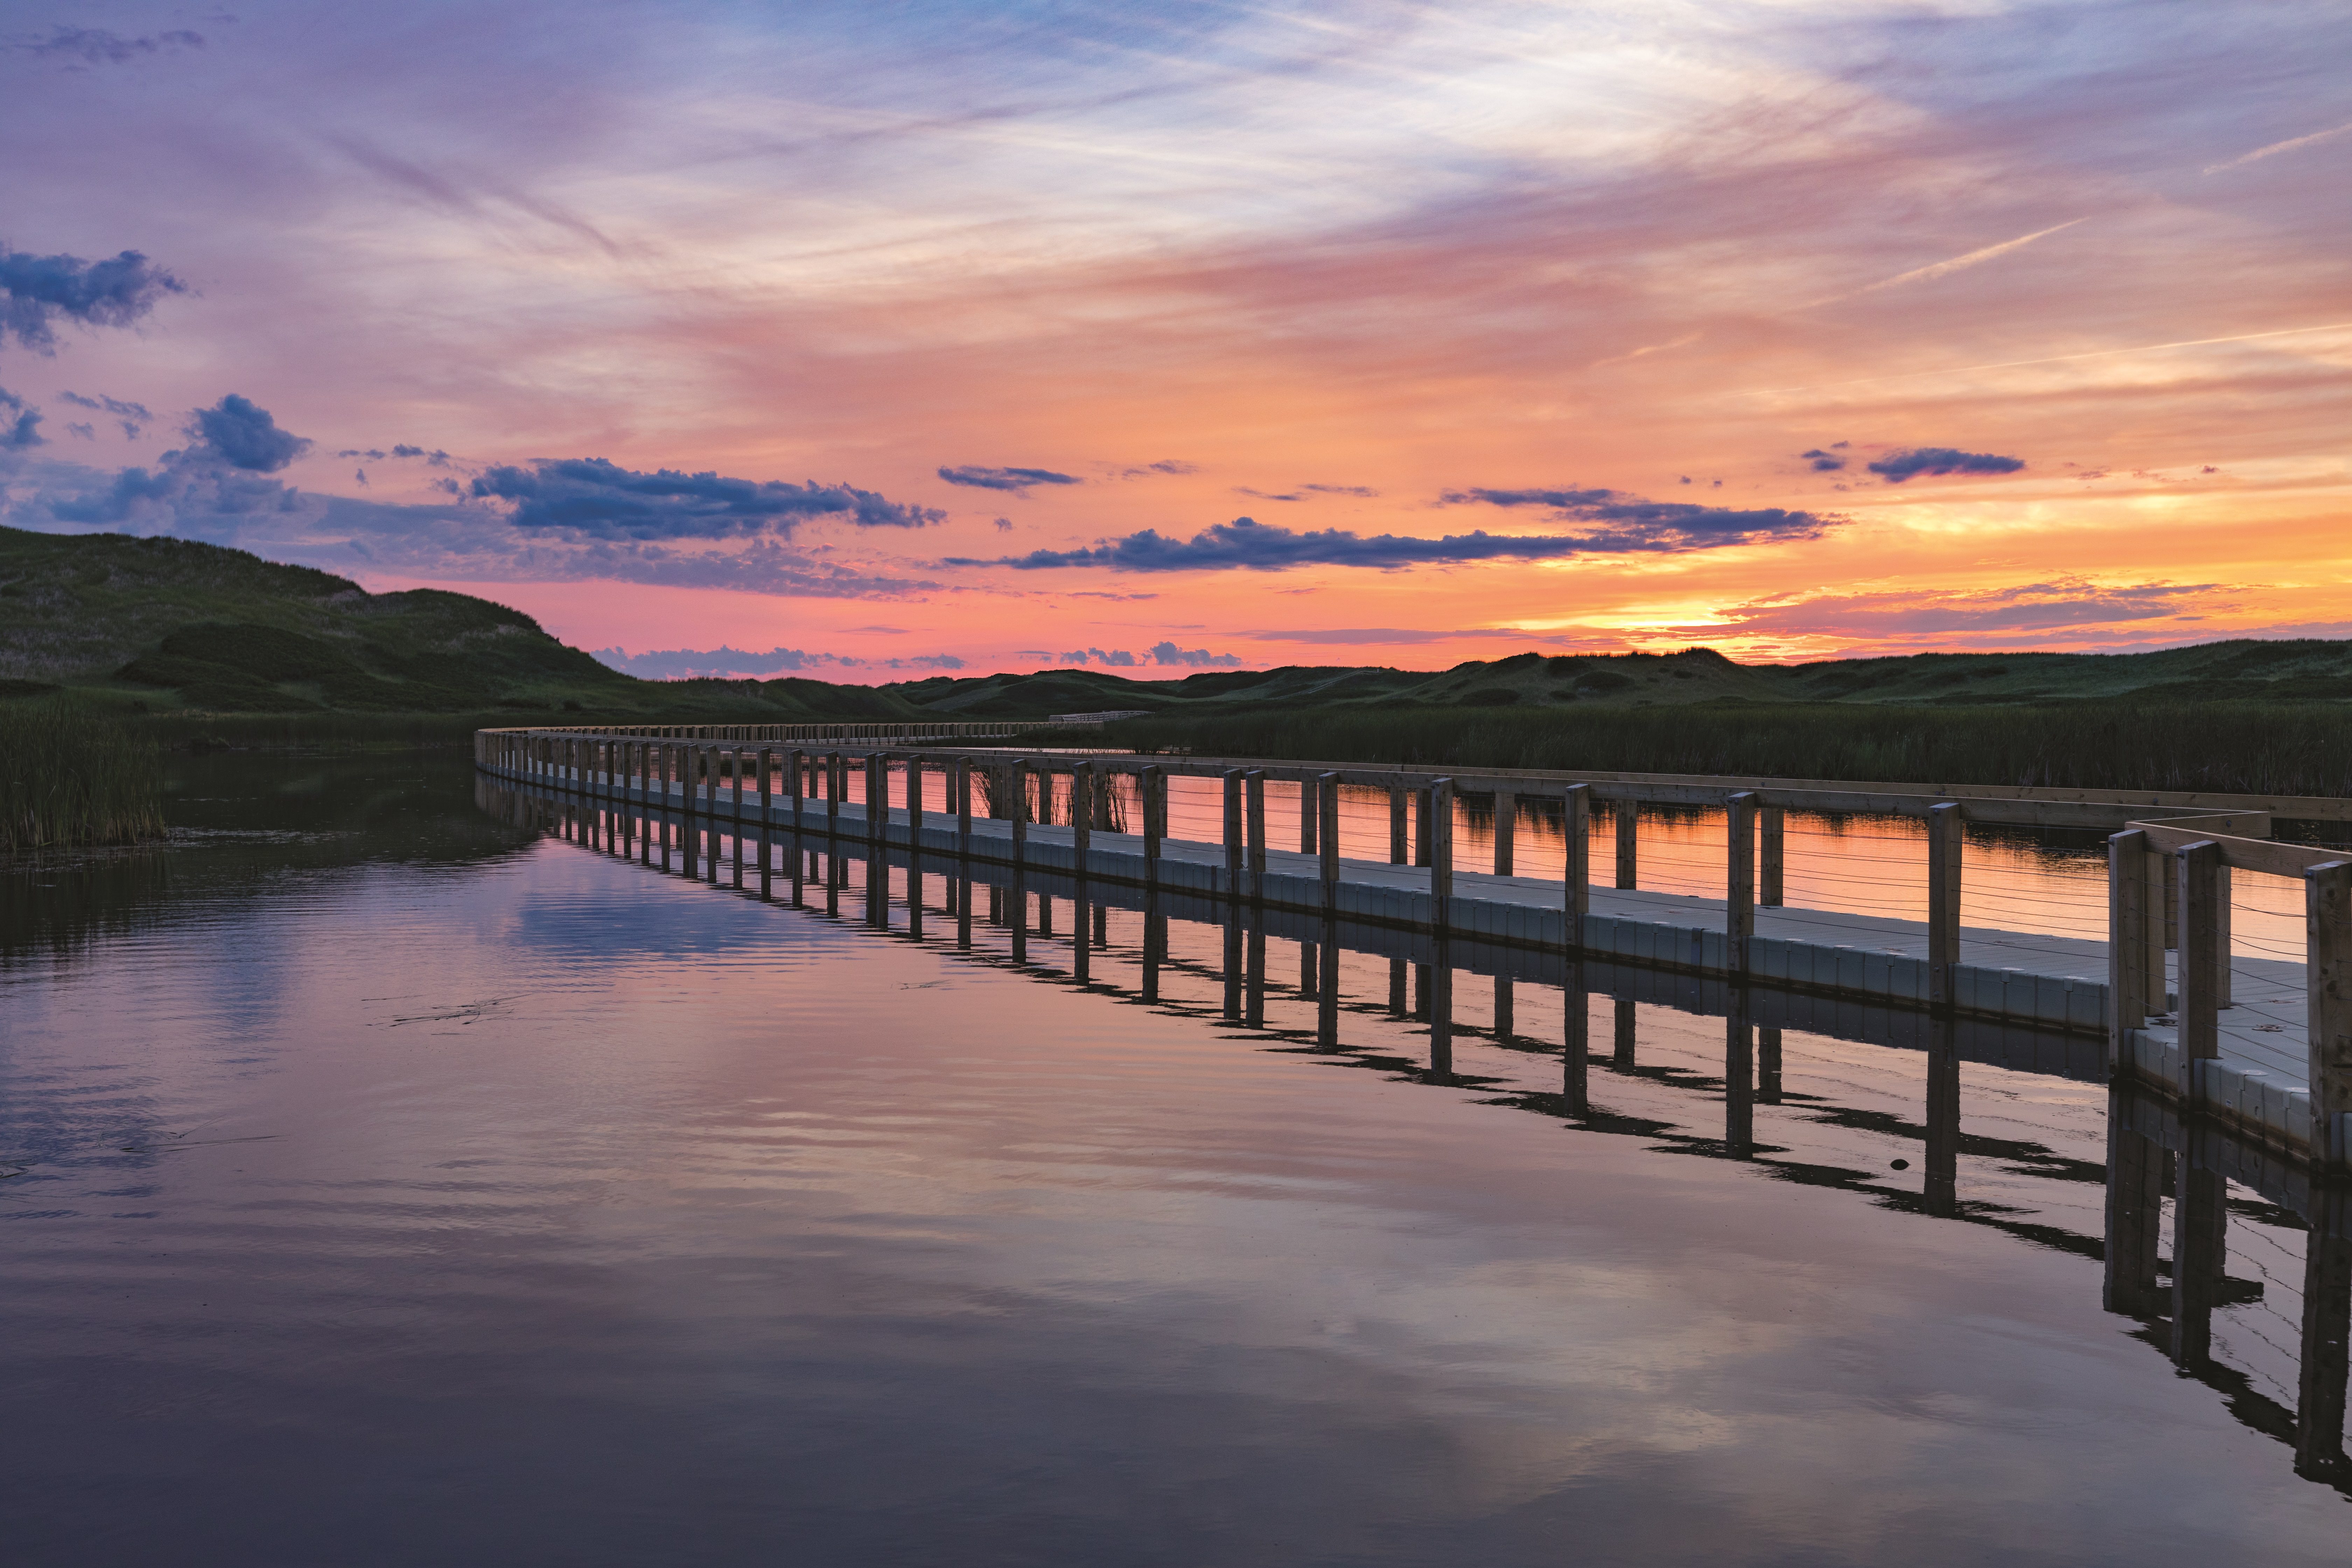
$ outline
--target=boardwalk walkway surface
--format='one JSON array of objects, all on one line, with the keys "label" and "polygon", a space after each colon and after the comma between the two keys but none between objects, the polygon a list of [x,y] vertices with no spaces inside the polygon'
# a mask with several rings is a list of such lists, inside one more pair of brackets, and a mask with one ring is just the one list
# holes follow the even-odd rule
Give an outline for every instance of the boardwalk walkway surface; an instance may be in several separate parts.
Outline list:
[{"label": "boardwalk walkway surface", "polygon": [[[1234,870],[1224,845],[1163,837],[1157,866],[1147,863],[1143,836],[1095,827],[1085,834],[1085,879],[1288,912],[1426,933],[1434,939],[1558,952],[1569,950],[1565,888],[1556,879],[1454,870],[1442,932],[1428,867],[1341,858],[1328,907],[1320,856],[1266,848]],[[2296,1151],[2310,1144],[2311,1102],[2307,1081],[2305,965],[2289,961],[2237,960],[2237,994],[2219,1016],[2219,1057],[2201,1067],[2198,1097],[2243,1132]],[[1812,909],[1757,906],[1745,976],[1748,983],[1921,1009],[1930,1005],[1929,925],[1923,921]],[[2108,1033],[2108,946],[2097,941],[1963,925],[1951,979],[1954,1010],[1978,1019],[2094,1037]],[[1593,886],[1588,889],[1580,950],[1591,958],[1735,980],[1725,899]],[[562,784],[612,804],[719,829],[787,830],[836,835],[848,854],[871,853],[877,839],[860,803],[707,790],[689,802],[684,785],[602,775]],[[967,852],[974,861],[1060,878],[1079,878],[1079,833],[1073,826],[1022,823],[992,817],[971,817],[967,840],[954,816],[924,812],[919,856],[946,859]],[[2169,1015],[2125,1032],[2129,1058],[2114,1064],[2125,1073],[2178,1090],[2187,1077]],[[887,807],[878,837],[885,854],[902,858],[909,849],[908,812]],[[546,784],[545,773],[490,764],[484,771]]]}]

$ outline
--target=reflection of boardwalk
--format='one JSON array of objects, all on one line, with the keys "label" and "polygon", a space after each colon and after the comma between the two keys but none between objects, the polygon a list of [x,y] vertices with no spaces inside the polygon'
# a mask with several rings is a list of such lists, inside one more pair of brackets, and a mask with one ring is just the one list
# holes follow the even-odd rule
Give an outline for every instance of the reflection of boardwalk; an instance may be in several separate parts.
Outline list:
[{"label": "reflection of boardwalk", "polygon": [[[2111,1067],[2160,1086],[2258,1136],[2352,1163],[2352,861],[2268,839],[2274,802],[2226,812],[2216,800],[2041,799],[2021,791],[1950,800],[1861,786],[1747,786],[1751,781],[1471,779],[1493,795],[1494,873],[1455,865],[1456,781],[1423,773],[1079,755],[1031,759],[993,752],[896,758],[878,748],[860,757],[597,733],[483,731],[476,758],[483,771],[624,808],[648,806],[688,834],[816,825],[885,854],[960,855],[1033,871],[1249,904],[1255,909],[1423,932],[1442,946],[1471,941],[1906,1007],[2106,1037]],[[1962,824],[1970,818],[2124,825],[2111,843],[2109,914],[2114,943],[1962,923]],[[1927,919],[1784,906],[1784,813],[1792,805],[1826,799],[1924,815]],[[1722,898],[1642,891],[1636,886],[1638,803],[1659,791],[1687,806],[1711,795],[1727,822]],[[2232,959],[2228,879],[2231,869],[2302,879],[2343,918],[2322,922],[2333,958],[2309,968],[2290,959]],[[1511,875],[1517,790],[1557,786],[1570,870],[1552,879]],[[1363,773],[1389,795],[1389,858],[1343,856],[1339,798]],[[1218,842],[1169,836],[1171,770],[1219,780]],[[1612,800],[1616,888],[1593,887],[1587,869],[1591,805]],[[1280,772],[1295,785],[1289,852],[1269,842],[1267,784]],[[1130,834],[1112,809],[1111,773],[1129,773],[1143,831]],[[955,815],[920,811],[923,774],[943,775]],[[2308,1001],[2301,1073],[2286,1018],[2298,988]],[[1067,774],[1068,826],[1054,826],[1057,773]],[[2297,801],[2284,805],[2340,816],[2347,802]],[[2134,819],[2131,813],[2159,808],[2199,815]]]},{"label": "reflection of boardwalk", "polygon": [[[1208,874],[1206,893],[1111,879],[1097,858],[1125,851],[1121,835],[1095,835],[1086,881],[1045,863],[1076,849],[1068,831],[1027,825],[1029,858],[1012,862],[1010,824],[972,824],[975,854],[958,858],[928,829],[909,865],[904,813],[894,814],[896,847],[877,847],[853,807],[833,836],[661,812],[604,811],[575,795],[535,789],[505,798],[523,814],[551,813],[565,837],[753,891],[808,899],[916,937],[931,934],[1043,981],[1249,1027],[1433,1084],[1478,1088],[1503,1104],[1683,1152],[1748,1162],[1781,1175],[2101,1260],[2107,1308],[2141,1322],[2137,1337],[2224,1397],[2239,1420],[2293,1446],[2296,1470],[2351,1493],[2342,1453],[2347,1321],[2352,1321],[2352,1209],[2339,1185],[2314,1180],[2300,1164],[2119,1085],[2110,1092],[2105,1169],[2013,1136],[1970,1136],[1963,1127],[1960,1069],[1966,1060],[2076,1078],[2105,1076],[2099,1043],[1904,1007],[1867,1006],[1796,988],[1738,984],[1697,966],[1571,959],[1529,942],[1414,931],[1406,923],[1285,909],[1218,894],[1215,858],[1172,857]],[[1776,1147],[1765,1111],[1784,1102],[1784,1026],[1921,1051],[1916,1119],[1789,1094],[1808,1119],[1878,1126],[1923,1149],[1916,1191],[1891,1194],[1876,1175]],[[2067,1184],[2105,1180],[2104,1211],[2088,1232],[1969,1196],[1955,1179],[1962,1155]],[[1724,1017],[1721,1069],[1638,1062],[1635,1002]],[[2259,1386],[2216,1349],[2226,1313],[2265,1299],[2295,1373]],[[1456,1069],[1455,1036],[1527,1058],[1549,1058],[1549,1088]],[[1533,980],[1563,988],[1551,1044],[1513,1027],[1514,985]],[[1603,892],[1596,914],[1683,931],[1675,912],[1712,901]],[[1491,1026],[1471,1031],[1452,1019],[1451,966],[1496,976]],[[1425,1025],[1427,1065],[1340,1038],[1381,1017]],[[1389,999],[1339,994],[1340,946],[1389,960]],[[1527,907],[1546,884],[1525,879],[1485,879],[1490,904]],[[2302,1225],[2301,1289],[2266,1258]],[[1299,942],[1296,986],[1271,978],[1291,957],[1268,954],[1269,938]],[[1411,892],[1412,868],[1370,864],[1365,882],[1400,877],[1388,892]],[[1697,1130],[1661,1104],[1679,1097],[1720,1127]],[[1312,1011],[1314,1028],[1284,1028],[1268,1004]],[[1172,952],[1169,926],[1196,921],[1193,956]],[[2247,995],[2239,1005],[2252,1018],[2275,1003]],[[1206,997],[1164,994],[1186,979]],[[1640,1085],[1634,1107],[1611,1089]],[[2263,1201],[2231,1200],[2231,1182]]]}]

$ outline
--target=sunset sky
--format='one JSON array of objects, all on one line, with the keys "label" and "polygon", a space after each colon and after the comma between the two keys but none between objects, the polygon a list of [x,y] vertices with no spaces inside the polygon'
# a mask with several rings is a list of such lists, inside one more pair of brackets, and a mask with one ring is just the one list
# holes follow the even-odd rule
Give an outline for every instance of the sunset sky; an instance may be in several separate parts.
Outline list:
[{"label": "sunset sky", "polygon": [[489,595],[644,673],[797,671],[841,681],[1092,662],[1141,676],[1291,663],[1446,665],[1520,651],[1714,647],[1748,660],[1948,648],[2141,649],[2241,635],[2352,637],[2352,6],[2328,4],[1676,3],[1546,5],[56,5],[0,6],[0,519],[21,528],[176,532],[336,570],[375,590],[432,584]]}]

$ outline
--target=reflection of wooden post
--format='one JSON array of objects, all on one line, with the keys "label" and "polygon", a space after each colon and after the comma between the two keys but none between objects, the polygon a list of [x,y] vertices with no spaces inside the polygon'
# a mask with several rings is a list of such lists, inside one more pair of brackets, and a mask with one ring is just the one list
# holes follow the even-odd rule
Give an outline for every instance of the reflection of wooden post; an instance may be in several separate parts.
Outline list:
[{"label": "reflection of wooden post", "polygon": [[2343,1447],[2347,1374],[2347,1339],[2352,1337],[2352,1241],[2346,1240],[2347,1194],[2340,1184],[2315,1184],[2310,1197],[2304,1283],[2299,1388],[2296,1415],[2296,1470],[2301,1475],[2329,1479],[2341,1475],[2345,1461]]},{"label": "reflection of wooden post", "polygon": [[1563,1098],[1570,1114],[1583,1114],[1589,1108],[1589,1019],[1590,1003],[1581,960],[1571,958],[1568,964],[1563,987]]},{"label": "reflection of wooden post", "polygon": [[[1320,970],[1317,983],[1318,1045],[1325,1049],[1336,1049],[1339,1044],[1339,950],[1337,920],[1328,910],[1323,921],[1319,955]],[[1334,811],[1327,795],[1323,806],[1327,831]],[[1335,775],[1326,775],[1325,784],[1327,792],[1333,787],[1329,781]]]},{"label": "reflection of wooden post", "polygon": [[1734,1158],[1751,1158],[1753,1151],[1753,1037],[1747,987],[1735,984],[1731,988],[1731,1004],[1726,1016],[1726,1147]]},{"label": "reflection of wooden post", "polygon": [[1590,785],[1579,784],[1567,786],[1564,792],[1564,945],[1571,954],[1584,948],[1584,917],[1589,909],[1591,889],[1590,861]]},{"label": "reflection of wooden post", "polygon": [[2111,1071],[2118,1069],[2128,1060],[2128,1034],[2144,1026],[2146,1017],[2148,904],[2147,833],[2136,828],[2109,837],[2109,910],[2107,1010],[2108,1065]]},{"label": "reflection of wooden post", "polygon": [[1512,980],[1506,974],[1497,974],[1494,980],[1493,1008],[1493,1037],[1498,1044],[1508,1046],[1515,1034],[1515,993]]},{"label": "reflection of wooden post", "polygon": [[1927,951],[1930,1005],[1944,1009],[1953,1005],[1956,998],[1955,973],[1960,959],[1960,923],[1962,827],[1959,806],[1950,802],[1931,806],[1927,815],[1928,904]]},{"label": "reflection of wooden post", "polygon": [[[2221,1173],[2202,1167],[2194,1156],[2200,1145],[2200,1123],[2184,1125],[2184,1144],[2177,1167],[2173,1257],[2172,1356],[2177,1365],[2200,1368],[2210,1360],[2211,1320],[2226,1263],[2225,1204],[2226,1184]],[[2189,910],[2184,902],[2184,920]]]},{"label": "reflection of wooden post", "polygon": [[1785,858],[1784,810],[1780,806],[1766,805],[1759,810],[1760,858],[1758,902],[1767,907],[1782,907],[1784,902],[1784,864]]},{"label": "reflection of wooden post", "polygon": [[2330,861],[2305,871],[2306,914],[2307,1067],[2313,1121],[2310,1137],[2313,1159],[2324,1168],[2339,1169],[2352,1163],[2352,861]]},{"label": "reflection of wooden post", "polygon": [[2119,1084],[2111,1088],[2108,1111],[2103,1306],[2108,1311],[2144,1319],[2159,1315],[2165,1309],[2158,1285],[2162,1194],[2169,1154],[2158,1142],[2128,1128],[2126,1090]]},{"label": "reflection of wooden post", "polygon": [[2193,1106],[2206,1096],[2205,1072],[2196,1063],[2219,1058],[2218,1002],[2212,983],[2218,932],[2214,910],[2222,851],[2219,845],[2209,840],[2188,845],[2177,852],[2178,934],[2177,988],[2179,992],[2178,1047],[2181,1059],[2183,1097]]},{"label": "reflection of wooden post", "polygon": [[1515,858],[1516,796],[1512,793],[1498,791],[1495,795],[1494,875],[1507,877],[1514,874]]},{"label": "reflection of wooden post", "polygon": [[1930,1021],[1931,1038],[1927,1058],[1924,1194],[1927,1210],[1932,1215],[1948,1217],[1957,1213],[1957,1156],[1960,1135],[1960,1080],[1956,1017],[1948,1010]]},{"label": "reflection of wooden post", "polygon": [[1632,889],[1637,887],[1636,838],[1637,803],[1632,800],[1618,800],[1612,804],[1615,835],[1615,887],[1622,889]]},{"label": "reflection of wooden post", "polygon": [[1776,1105],[1782,1102],[1782,1030],[1779,1026],[1759,1026],[1758,1031],[1758,1100],[1759,1103]]},{"label": "reflection of wooden post", "polygon": [[1749,952],[1755,928],[1755,836],[1757,800],[1752,791],[1731,794],[1727,803],[1727,851],[1726,971],[1737,981],[1749,973]]},{"label": "reflection of wooden post", "polygon": [[1613,999],[1613,1035],[1612,1065],[1621,1069],[1630,1069],[1637,1065],[1636,1047],[1637,1043],[1635,1004],[1630,998],[1617,997]]}]

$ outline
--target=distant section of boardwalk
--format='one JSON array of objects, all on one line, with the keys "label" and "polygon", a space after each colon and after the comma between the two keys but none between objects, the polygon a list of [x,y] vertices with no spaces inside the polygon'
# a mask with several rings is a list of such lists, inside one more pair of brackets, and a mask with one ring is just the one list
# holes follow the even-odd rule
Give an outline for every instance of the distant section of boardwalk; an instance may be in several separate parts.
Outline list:
[{"label": "distant section of boardwalk", "polygon": [[[2268,838],[2273,815],[2347,821],[2352,801],[2269,801],[2104,792],[1958,791],[1838,783],[1417,772],[1223,759],[884,750],[787,751],[758,736],[711,741],[600,731],[484,731],[477,749],[483,771],[715,831],[825,835],[875,853],[985,864],[1427,936],[1441,967],[1456,942],[1637,965],[1727,981],[2105,1038],[2111,1071],[2140,1079],[2284,1150],[2342,1164],[2352,1132],[2352,862]],[[1959,924],[1958,850],[1962,820],[2112,826],[2110,940],[2103,942]],[[1780,906],[1780,811],[1786,807],[1901,813],[1927,818],[1931,918],[1922,921]],[[1585,813],[1595,804],[1616,807],[1622,876],[1634,865],[1629,803],[1654,800],[1727,811],[1731,847],[1722,899],[1595,886],[1580,873]],[[2229,868],[2308,881],[2316,964],[2229,957],[2226,879]],[[1549,797],[1569,813],[1571,866],[1565,879],[1507,875],[1513,802]],[[1384,862],[1337,854],[1339,787],[1386,786],[1395,801],[1393,854]],[[1179,771],[1223,780],[1223,841],[1169,837],[1165,776]],[[1496,797],[1498,873],[1456,868],[1451,855],[1455,787]],[[976,783],[996,801],[1029,802],[1031,778],[1069,773],[1073,819],[1067,826],[973,814]],[[888,805],[892,764],[948,774],[956,811],[914,813]],[[1299,851],[1267,842],[1265,779],[1297,782]],[[1100,771],[1134,774],[1144,832],[1115,831],[1099,805]],[[854,772],[882,807],[874,818],[847,786]]]}]

